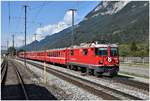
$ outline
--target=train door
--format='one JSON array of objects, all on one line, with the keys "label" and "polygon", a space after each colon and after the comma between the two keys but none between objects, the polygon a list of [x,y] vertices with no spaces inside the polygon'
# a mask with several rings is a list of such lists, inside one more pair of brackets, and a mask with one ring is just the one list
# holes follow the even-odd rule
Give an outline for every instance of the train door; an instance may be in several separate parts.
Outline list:
[{"label": "train door", "polygon": [[66,49],[66,54],[65,52],[66,56],[66,65],[69,61],[69,57],[70,59],[69,53],[70,55],[70,50],[68,49]]}]

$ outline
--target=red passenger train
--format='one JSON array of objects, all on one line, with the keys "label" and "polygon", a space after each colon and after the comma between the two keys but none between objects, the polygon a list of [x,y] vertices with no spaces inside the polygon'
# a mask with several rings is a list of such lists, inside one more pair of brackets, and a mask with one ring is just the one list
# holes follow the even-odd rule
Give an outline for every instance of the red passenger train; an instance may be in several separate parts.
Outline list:
[{"label": "red passenger train", "polygon": [[37,52],[39,51],[31,52],[20,52],[18,55],[19,57],[24,58],[26,57],[28,59],[44,61],[55,64],[59,64],[64,65],[71,69],[81,70],[82,71],[86,71],[89,73],[93,73],[94,75],[98,75],[107,74],[112,76],[117,75],[117,74],[119,70],[119,61],[118,46],[115,44],[99,44],[91,43],[93,44],[88,44],[80,46],[66,48],[60,49],[55,49],[43,51]]}]

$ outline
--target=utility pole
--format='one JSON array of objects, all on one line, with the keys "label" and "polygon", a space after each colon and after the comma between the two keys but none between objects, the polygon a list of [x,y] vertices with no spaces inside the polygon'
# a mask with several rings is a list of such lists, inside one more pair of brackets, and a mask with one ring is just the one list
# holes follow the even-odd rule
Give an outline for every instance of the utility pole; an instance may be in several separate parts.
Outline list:
[{"label": "utility pole", "polygon": [[33,34],[35,37],[35,42],[36,40],[36,35],[38,34]]},{"label": "utility pole", "polygon": [[22,42],[23,46],[22,44],[23,47],[25,43],[23,39]]},{"label": "utility pole", "polygon": [[[33,34],[35,37],[35,42],[36,40],[36,35],[39,35],[37,34]],[[36,51],[36,43],[35,43],[34,47],[35,45],[34,49],[35,48],[34,50]]]},{"label": "utility pole", "polygon": [[75,11],[78,11],[75,9],[69,9],[69,11],[72,11],[72,47],[74,44],[74,15]]},{"label": "utility pole", "polygon": [[8,50],[9,45],[8,47],[9,44],[9,41],[7,39],[7,52]]},{"label": "utility pole", "polygon": [[14,33],[12,36],[12,48],[13,46],[12,57],[14,54]]},{"label": "utility pole", "polygon": [[[26,27],[27,21],[26,23],[27,20],[26,15],[27,11],[27,7],[29,6],[25,5],[24,4],[24,8],[25,12],[24,10],[25,14],[25,48],[26,48],[26,34],[27,30],[26,32],[27,29],[27,25]],[[25,61],[25,67],[26,65],[26,50],[27,49],[25,49],[24,60],[25,58],[24,63]]]},{"label": "utility pole", "polygon": [[12,46],[14,49],[14,33],[12,36]]}]

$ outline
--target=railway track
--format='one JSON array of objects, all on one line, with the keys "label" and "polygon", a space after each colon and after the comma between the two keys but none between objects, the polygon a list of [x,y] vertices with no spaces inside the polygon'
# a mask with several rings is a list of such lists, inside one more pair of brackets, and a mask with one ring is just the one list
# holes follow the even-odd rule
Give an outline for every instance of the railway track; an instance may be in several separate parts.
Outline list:
[{"label": "railway track", "polygon": [[[15,72],[14,72],[16,76],[17,77],[12,79],[17,79],[18,81],[18,87],[17,85],[14,89],[16,93],[16,91],[23,93],[22,94],[18,93],[15,97],[12,97],[17,99],[17,98],[21,99],[20,98],[24,100],[28,100],[29,99],[26,88],[25,89],[25,85],[22,77],[21,76],[20,72],[18,70],[16,65],[14,64],[16,63],[14,63],[8,59],[5,59],[1,65],[1,75],[2,73],[1,82],[1,86],[3,90],[2,89],[2,93],[5,93],[5,96],[2,96],[2,99],[9,99],[10,95],[9,97],[9,92],[7,95],[7,86],[11,86],[11,84],[7,84],[6,81],[7,83],[8,67],[10,70],[9,66],[11,65],[13,67],[12,70],[13,68]],[[11,75],[13,74],[8,74]]]},{"label": "railway track", "polygon": [[[137,81],[129,79],[128,77],[120,75],[116,76],[118,77],[112,77],[104,76],[99,79],[102,79],[114,82],[115,83],[119,83],[133,87],[144,91],[149,92],[149,84]],[[91,75],[89,76],[91,76],[95,78],[95,76]]]},{"label": "railway track", "polygon": [[8,65],[8,61],[6,59],[6,57],[1,65],[1,84],[4,84],[6,79],[7,71]]},{"label": "railway track", "polygon": [[[88,91],[89,92],[90,92],[95,95],[99,96],[105,100],[120,100],[120,97],[116,96],[113,95],[114,93],[120,96],[122,96],[128,99],[137,100],[142,100],[142,99],[128,94],[114,89],[112,88],[107,87],[103,85],[95,83],[96,82],[89,81],[85,79],[79,77],[66,73],[63,72],[52,68],[47,68],[47,72],[48,72],[62,79],[78,86]],[[28,61],[26,62],[29,63],[29,64],[39,68],[43,70],[43,65],[42,65]],[[111,93],[112,94],[108,93],[109,92],[113,92],[113,94]],[[107,91],[107,94],[106,92]]]},{"label": "railway track", "polygon": [[132,80],[128,79],[127,78],[120,75],[118,75],[118,77],[111,78],[107,77],[103,77],[105,78],[103,79],[112,80],[113,82],[120,83],[131,86],[135,88],[136,88],[147,91],[148,93],[149,91],[149,84],[144,83]]},{"label": "railway track", "polygon": [[22,77],[19,71],[18,70],[16,65],[14,65],[16,64],[11,61],[12,64],[14,68],[15,72],[17,76],[17,78],[20,84],[20,88],[22,89],[24,96],[26,100],[29,100],[28,94],[26,88]]}]

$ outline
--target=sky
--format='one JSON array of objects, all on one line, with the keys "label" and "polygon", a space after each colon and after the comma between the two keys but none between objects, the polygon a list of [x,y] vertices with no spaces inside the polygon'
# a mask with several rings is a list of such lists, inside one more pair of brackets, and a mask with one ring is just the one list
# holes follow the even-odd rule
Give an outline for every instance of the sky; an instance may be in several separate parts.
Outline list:
[{"label": "sky", "polygon": [[[28,5],[27,10],[27,44],[28,44],[35,40],[35,38],[34,34],[37,34],[37,40],[41,40],[42,39],[47,35],[51,35],[60,31],[66,28],[71,26],[71,19],[72,15],[71,11],[67,11],[71,8],[77,9],[77,11],[75,13],[75,24],[77,24],[84,19],[85,16],[98,5],[100,1],[4,1],[2,2],[1,3],[1,45],[2,49],[5,48],[6,48],[7,42],[8,40],[9,42],[9,46],[12,46],[12,34],[16,35],[15,36],[15,46],[17,46],[18,47],[23,45],[24,43],[24,9],[23,5]],[[10,15],[10,19],[9,21],[9,17]]]}]

